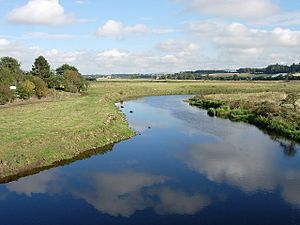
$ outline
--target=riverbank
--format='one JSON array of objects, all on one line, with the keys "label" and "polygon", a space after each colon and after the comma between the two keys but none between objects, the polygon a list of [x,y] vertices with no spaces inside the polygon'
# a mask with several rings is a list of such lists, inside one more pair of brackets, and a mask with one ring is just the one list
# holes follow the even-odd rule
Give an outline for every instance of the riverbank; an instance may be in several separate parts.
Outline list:
[{"label": "riverbank", "polygon": [[198,107],[207,110],[208,115],[213,117],[215,116],[237,122],[244,122],[252,124],[273,135],[278,135],[297,142],[300,143],[300,125],[299,106],[300,100],[299,92],[289,92],[288,93],[282,92],[268,92],[254,93],[232,94],[218,94],[202,96],[196,96],[190,99],[189,100],[190,105]]},{"label": "riverbank", "polygon": [[133,82],[103,81],[104,82],[92,83],[87,95],[83,96],[68,96],[54,101],[20,105],[0,109],[0,179],[13,175],[22,173],[34,168],[51,166],[57,162],[73,158],[89,149],[100,147],[127,139],[135,135],[134,131],[129,128],[125,117],[113,103],[143,96],[160,95],[187,94],[199,94],[203,95],[214,94],[226,94],[276,92],[285,93],[292,90],[299,91],[300,87],[300,82],[209,82],[202,81],[196,82],[158,82],[146,81],[148,82],[137,81]]}]

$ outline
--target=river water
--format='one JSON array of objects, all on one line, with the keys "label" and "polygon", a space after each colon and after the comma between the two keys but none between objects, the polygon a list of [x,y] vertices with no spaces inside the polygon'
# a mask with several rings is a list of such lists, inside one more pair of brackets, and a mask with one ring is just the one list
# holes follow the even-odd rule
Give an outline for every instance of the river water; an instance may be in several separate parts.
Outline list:
[{"label": "river water", "polygon": [[234,123],[227,120],[208,117],[205,111],[190,106],[182,101],[189,96],[166,96],[162,97],[148,97],[123,103],[122,111],[127,115],[130,126],[140,134],[133,138],[114,145],[111,151],[64,166],[52,169],[5,184],[0,185],[0,225],[49,225],[68,224],[73,225],[108,224],[182,224],[186,225],[207,224],[283,224],[300,224],[300,166],[299,145],[266,135],[256,127],[242,123]]}]

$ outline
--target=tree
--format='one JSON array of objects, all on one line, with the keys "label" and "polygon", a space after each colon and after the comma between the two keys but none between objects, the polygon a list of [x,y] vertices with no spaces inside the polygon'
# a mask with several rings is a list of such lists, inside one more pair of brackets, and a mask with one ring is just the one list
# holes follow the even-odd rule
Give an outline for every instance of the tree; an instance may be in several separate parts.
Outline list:
[{"label": "tree", "polygon": [[65,89],[65,91],[71,92],[74,93],[86,90],[87,86],[87,82],[86,81],[81,75],[81,74],[75,71],[69,70],[67,70],[63,75],[63,81]]},{"label": "tree", "polygon": [[0,83],[8,86],[13,85],[15,84],[16,80],[13,74],[10,70],[9,68],[5,67],[0,67]]},{"label": "tree", "polygon": [[41,78],[45,81],[47,81],[47,80],[50,76],[51,75],[50,66],[48,62],[43,56],[38,56],[40,57],[36,58],[34,64],[33,64],[31,73],[35,76],[37,76]]},{"label": "tree", "polygon": [[63,65],[56,69],[56,74],[62,76],[63,76],[64,73],[68,70],[78,72],[78,69],[75,67],[67,64],[63,64]]},{"label": "tree", "polygon": [[19,72],[21,70],[20,67],[20,63],[15,59],[11,57],[4,57],[0,58],[0,68],[8,68],[10,71],[15,72]]},{"label": "tree", "polygon": [[34,95],[35,93],[35,87],[34,83],[28,80],[25,80],[25,81],[21,83],[20,87],[18,89],[18,93],[20,97],[20,98],[24,99],[28,99]]},{"label": "tree", "polygon": [[1,75],[3,75],[7,77],[9,76],[10,78],[8,79],[13,80],[14,81],[10,82],[11,85],[21,81],[23,78],[23,73],[20,67],[21,66],[19,62],[14,58],[10,57],[3,57],[1,58],[0,59],[0,65]]},{"label": "tree", "polygon": [[1,105],[5,104],[13,99],[13,94],[10,89],[9,86],[4,84],[0,83],[0,103]]},{"label": "tree", "polygon": [[39,77],[34,77],[33,80],[33,82],[35,86],[34,91],[35,89],[35,94],[39,99],[43,97],[46,97],[48,91],[47,84]]}]

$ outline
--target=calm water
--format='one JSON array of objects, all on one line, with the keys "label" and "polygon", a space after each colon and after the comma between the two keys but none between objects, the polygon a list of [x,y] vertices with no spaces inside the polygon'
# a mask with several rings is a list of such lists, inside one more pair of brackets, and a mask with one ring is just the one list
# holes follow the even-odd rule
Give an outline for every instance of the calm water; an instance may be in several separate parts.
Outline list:
[{"label": "calm water", "polygon": [[[130,125],[141,134],[129,140],[115,145],[112,150],[103,155],[98,155],[66,166],[53,169],[6,184],[0,185],[0,225],[7,225],[45,225],[70,224],[74,225],[103,224],[173,224],[252,224],[300,224],[300,146],[268,136],[253,126],[208,117],[204,111],[191,107],[182,101],[188,96],[168,96],[166,97],[150,97],[125,103],[123,111],[128,117]],[[130,115],[129,110],[135,111]]]}]

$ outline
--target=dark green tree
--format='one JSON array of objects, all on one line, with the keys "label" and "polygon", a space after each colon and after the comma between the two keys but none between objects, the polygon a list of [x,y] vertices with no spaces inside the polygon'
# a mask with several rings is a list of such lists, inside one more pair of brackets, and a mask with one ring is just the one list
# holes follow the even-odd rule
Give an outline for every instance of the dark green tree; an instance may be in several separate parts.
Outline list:
[{"label": "dark green tree", "polygon": [[61,76],[68,70],[78,72],[78,69],[74,66],[69,65],[67,64],[63,64],[63,65],[56,69],[56,74]]},{"label": "dark green tree", "polygon": [[32,72],[31,70],[32,75],[37,76],[41,78],[46,81],[50,76],[51,75],[50,66],[48,62],[43,56],[38,56],[40,57],[36,58],[34,63],[32,67]]},{"label": "dark green tree", "polygon": [[16,80],[13,73],[9,68],[5,67],[0,67],[0,83],[5,85],[7,86],[14,85],[16,82]]},{"label": "dark green tree", "polygon": [[0,68],[7,68],[11,70],[13,72],[19,72],[21,70],[20,67],[20,63],[15,59],[11,57],[4,57],[0,58]]},{"label": "dark green tree", "polygon": [[[10,76],[10,79],[13,79],[13,82],[10,82],[11,85],[15,84],[23,80],[23,76],[24,74],[20,67],[21,66],[19,62],[14,58],[10,57],[4,57],[0,58],[0,69],[2,72],[1,74],[6,76],[6,77]],[[3,73],[5,70],[5,74]]]}]

